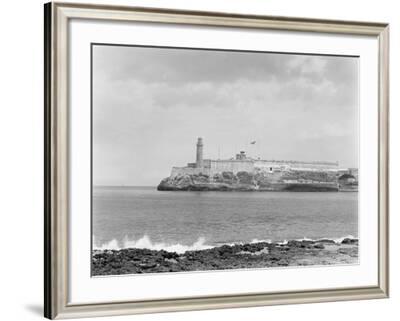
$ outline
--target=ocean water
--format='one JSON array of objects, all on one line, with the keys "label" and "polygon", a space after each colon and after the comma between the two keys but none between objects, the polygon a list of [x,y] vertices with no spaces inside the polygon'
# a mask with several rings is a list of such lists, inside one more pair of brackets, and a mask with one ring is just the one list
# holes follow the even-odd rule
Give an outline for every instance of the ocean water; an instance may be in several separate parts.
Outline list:
[{"label": "ocean water", "polygon": [[306,238],[313,239],[327,238],[336,239],[349,236],[358,237],[358,192],[202,192],[162,192],[150,187],[93,187],[93,248],[98,249],[115,249],[133,247],[159,249],[181,252],[188,250],[203,249],[224,244],[243,243],[262,241],[281,241]]}]

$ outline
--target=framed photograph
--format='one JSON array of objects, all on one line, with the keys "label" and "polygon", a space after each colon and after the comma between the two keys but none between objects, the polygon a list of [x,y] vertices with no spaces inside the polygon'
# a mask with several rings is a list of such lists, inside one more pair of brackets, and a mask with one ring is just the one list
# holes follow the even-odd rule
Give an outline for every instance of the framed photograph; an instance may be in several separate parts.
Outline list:
[{"label": "framed photograph", "polygon": [[45,314],[46,318],[81,317],[361,299],[388,297],[388,24],[383,23],[332,21],[208,12],[58,3],[45,4]]}]

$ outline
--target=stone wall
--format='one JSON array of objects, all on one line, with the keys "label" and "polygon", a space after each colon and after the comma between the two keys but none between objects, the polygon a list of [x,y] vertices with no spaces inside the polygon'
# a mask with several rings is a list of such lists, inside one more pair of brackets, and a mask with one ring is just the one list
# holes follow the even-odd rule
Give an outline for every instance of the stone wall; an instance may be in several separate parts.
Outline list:
[{"label": "stone wall", "polygon": [[171,177],[175,177],[181,175],[187,175],[185,174],[192,175],[197,175],[203,172],[204,172],[204,170],[200,168],[184,167],[173,167],[171,171]]},{"label": "stone wall", "polygon": [[212,160],[209,162],[210,170],[212,175],[217,173],[226,172],[231,172],[235,174],[242,171],[247,172],[254,172],[254,162],[250,160]]},{"label": "stone wall", "polygon": [[254,166],[258,168],[266,168],[266,169],[270,168],[274,169],[279,168],[283,170],[286,169],[298,169],[321,170],[338,170],[338,162],[307,162],[297,161],[263,160],[254,160]]},{"label": "stone wall", "polygon": [[254,160],[250,159],[240,160],[233,159],[229,160],[215,160],[205,159],[203,162],[203,167],[194,167],[190,166],[186,167],[173,167],[171,173],[171,178],[180,175],[196,175],[201,174],[211,176],[225,172],[230,172],[234,174],[241,172],[255,173],[256,172],[267,172],[271,173],[288,171],[292,170],[301,171],[322,171],[333,172],[340,171],[337,163],[327,162],[310,162],[288,161],[260,160]]}]

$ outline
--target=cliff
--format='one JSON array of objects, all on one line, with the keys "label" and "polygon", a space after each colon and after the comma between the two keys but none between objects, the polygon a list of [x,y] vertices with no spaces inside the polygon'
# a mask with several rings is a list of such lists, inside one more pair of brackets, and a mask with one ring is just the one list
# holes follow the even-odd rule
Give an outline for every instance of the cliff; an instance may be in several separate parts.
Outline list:
[{"label": "cliff", "polygon": [[180,174],[163,179],[158,186],[157,189],[161,191],[339,191],[339,186],[338,181],[335,175],[329,172],[317,171],[289,171],[270,173],[261,171],[253,173],[242,171],[236,174],[229,172],[224,172],[216,174],[211,177],[205,174]]}]

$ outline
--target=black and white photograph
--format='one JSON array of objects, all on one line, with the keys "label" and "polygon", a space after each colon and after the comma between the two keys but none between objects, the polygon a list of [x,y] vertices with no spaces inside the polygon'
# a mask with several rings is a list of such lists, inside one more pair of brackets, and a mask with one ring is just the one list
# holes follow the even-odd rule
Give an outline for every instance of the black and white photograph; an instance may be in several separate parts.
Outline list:
[{"label": "black and white photograph", "polygon": [[358,207],[359,129],[359,57],[292,53],[100,44],[93,43],[91,48],[92,132],[92,235],[91,276],[108,276],[130,274],[252,269],[303,268],[310,266],[354,265],[359,263],[359,222]]}]

